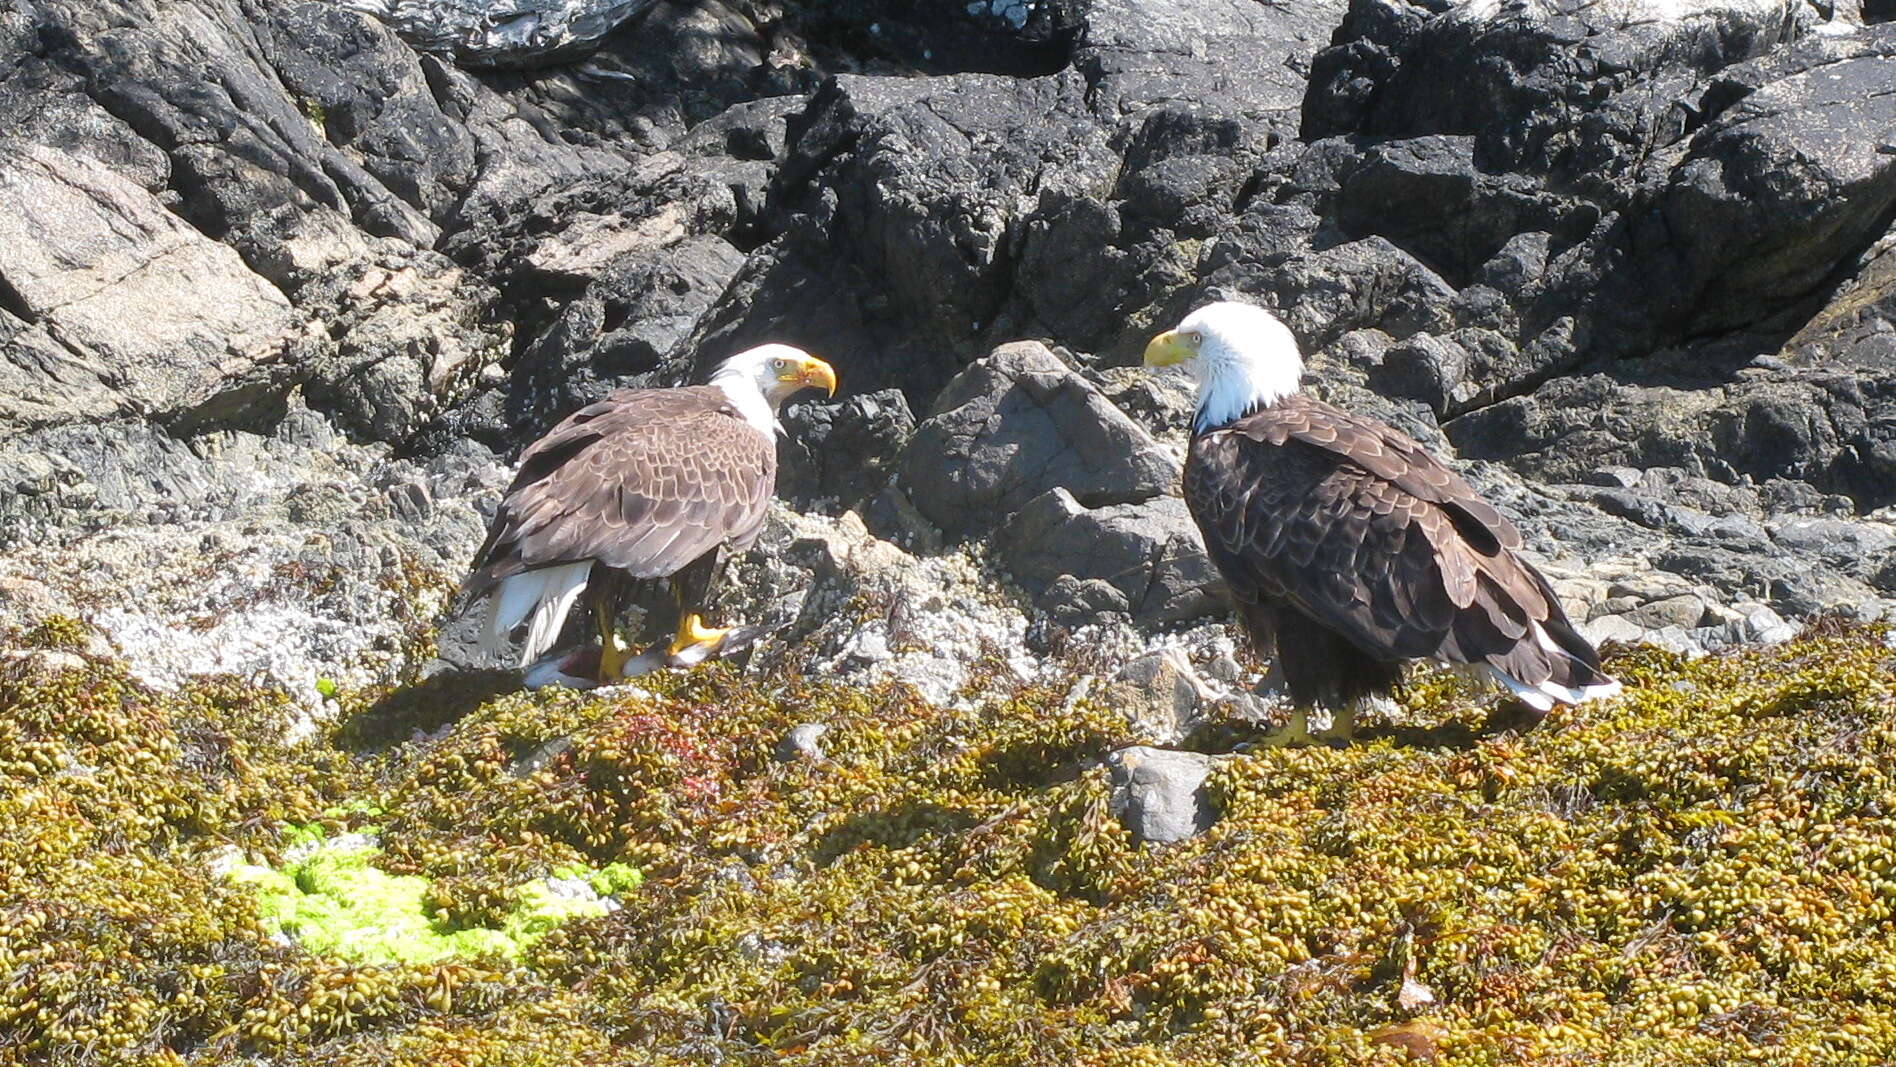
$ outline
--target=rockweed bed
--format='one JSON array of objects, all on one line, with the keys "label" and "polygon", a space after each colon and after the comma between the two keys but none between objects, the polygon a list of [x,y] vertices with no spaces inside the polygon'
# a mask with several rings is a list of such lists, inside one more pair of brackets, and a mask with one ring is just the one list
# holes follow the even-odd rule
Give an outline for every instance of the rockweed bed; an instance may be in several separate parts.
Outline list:
[{"label": "rockweed bed", "polygon": [[[1879,630],[1828,628],[1782,647],[1683,660],[1650,650],[1613,656],[1629,696],[1556,716],[1532,734],[1451,745],[1396,729],[1347,750],[1258,751],[1224,761],[1209,783],[1223,818],[1180,846],[1137,846],[1110,815],[1103,759],[1127,729],[1116,711],[1036,690],[972,711],[943,711],[897,689],[849,690],[791,677],[760,682],[715,669],[657,679],[650,691],[490,695],[483,679],[356,696],[326,735],[286,747],[287,695],[219,678],[160,695],[86,654],[76,626],[55,620],[0,644],[35,651],[0,661],[0,1057],[45,1064],[1095,1064],[1356,1063],[1529,1064],[1878,1064],[1896,1057],[1896,656]],[[312,826],[334,835],[374,829],[381,871],[426,879],[423,904],[442,931],[503,928],[521,905],[519,887],[565,871],[637,867],[643,883],[619,882],[618,909],[567,919],[506,955],[399,964],[321,957],[272,932],[254,886],[226,876],[231,849],[274,866]],[[1473,723],[1480,714],[1452,681],[1422,678],[1404,710],[1420,721]],[[776,742],[797,722],[826,722],[825,759],[776,760]]]}]

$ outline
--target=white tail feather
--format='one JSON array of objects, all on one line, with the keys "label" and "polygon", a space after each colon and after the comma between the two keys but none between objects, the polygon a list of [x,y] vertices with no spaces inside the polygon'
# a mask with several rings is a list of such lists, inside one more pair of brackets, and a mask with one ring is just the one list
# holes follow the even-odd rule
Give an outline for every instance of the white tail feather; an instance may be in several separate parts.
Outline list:
[{"label": "white tail feather", "polygon": [[[1535,710],[1547,712],[1557,703],[1573,705],[1588,700],[1615,696],[1623,690],[1622,684],[1617,679],[1604,683],[1579,687],[1564,686],[1550,680],[1531,685],[1512,677],[1489,665],[1487,670],[1494,679]],[[1533,634],[1541,648],[1561,658],[1572,659],[1571,655],[1554,642],[1541,625],[1533,623]]]},{"label": "white tail feather", "polygon": [[503,579],[490,597],[487,625],[483,634],[482,649],[492,656],[500,653],[512,631],[524,621],[528,622],[528,631],[520,651],[519,664],[524,667],[547,649],[558,636],[573,603],[587,588],[592,562],[584,561],[526,571]]}]

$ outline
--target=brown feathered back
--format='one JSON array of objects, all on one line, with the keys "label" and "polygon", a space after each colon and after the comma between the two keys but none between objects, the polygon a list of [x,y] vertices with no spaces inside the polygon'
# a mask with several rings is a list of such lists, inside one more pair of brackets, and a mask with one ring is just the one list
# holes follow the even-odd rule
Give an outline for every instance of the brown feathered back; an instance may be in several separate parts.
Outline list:
[{"label": "brown feathered back", "polygon": [[775,442],[744,420],[722,391],[710,385],[671,389],[621,390],[572,414],[525,451],[516,477],[502,500],[464,589],[477,595],[510,575],[545,566],[594,560],[638,578],[666,577],[722,545],[737,553],[749,547],[760,532],[775,482]]},{"label": "brown feathered back", "polygon": [[[1429,656],[1451,663],[1486,664],[1531,687],[1547,682],[1572,688],[1608,682],[1594,650],[1574,631],[1544,579],[1514,552],[1523,544],[1518,531],[1462,479],[1397,430],[1298,393],[1192,440],[1184,475],[1184,493],[1213,560],[1228,582],[1248,623],[1261,639],[1283,645],[1286,630],[1309,624],[1324,627],[1376,665]],[[1331,655],[1332,664],[1283,661],[1293,696],[1302,703],[1377,688],[1364,680],[1391,678],[1348,662],[1356,657]],[[1556,647],[1550,650],[1534,633],[1536,623]]]}]

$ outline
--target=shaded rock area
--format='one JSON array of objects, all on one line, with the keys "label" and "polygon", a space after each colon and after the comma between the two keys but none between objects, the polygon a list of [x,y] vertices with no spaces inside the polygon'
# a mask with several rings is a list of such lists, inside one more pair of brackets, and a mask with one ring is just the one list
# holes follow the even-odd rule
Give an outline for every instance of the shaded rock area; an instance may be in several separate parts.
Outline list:
[{"label": "shaded rock area", "polygon": [[[1127,663],[1172,646],[1235,692],[1258,676],[1222,651],[1222,597],[1176,491],[1189,385],[1132,368],[1147,336],[1211,296],[1274,307],[1305,346],[1314,393],[1387,420],[1451,458],[1520,525],[1577,621],[1599,640],[1656,640],[1689,653],[1789,637],[1814,613],[1886,617],[1896,594],[1895,94],[1896,30],[1867,10],[1800,3],[1438,5],[1369,0],[1274,7],[1234,1],[764,4],[735,0],[533,5],[11,0],[0,11],[0,188],[20,209],[0,218],[0,571],[23,592],[0,607],[7,621],[75,611],[170,680],[209,664],[266,672],[301,688],[317,677],[380,679],[427,658],[419,649],[519,448],[568,411],[616,387],[677,384],[753,342],[796,342],[838,366],[844,395],[787,411],[780,512],[756,553],[736,563],[720,610],[779,628],[753,664],[913,682],[935,698],[1080,671],[1108,686]],[[444,621],[442,662],[474,664],[465,614]],[[222,655],[222,627],[246,631],[249,651]]]}]

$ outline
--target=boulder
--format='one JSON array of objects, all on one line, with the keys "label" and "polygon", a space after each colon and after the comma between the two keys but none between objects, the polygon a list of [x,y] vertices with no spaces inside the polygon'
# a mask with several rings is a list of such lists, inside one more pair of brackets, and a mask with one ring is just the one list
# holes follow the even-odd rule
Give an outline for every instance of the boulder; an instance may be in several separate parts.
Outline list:
[{"label": "boulder", "polygon": [[871,534],[853,510],[835,518],[777,508],[752,552],[732,565],[714,611],[771,629],[774,639],[754,652],[752,663],[767,669],[789,667],[805,674],[864,684],[898,680],[940,704],[954,703],[973,687],[984,693],[1036,679],[1038,666],[1025,649],[1026,619],[1018,609],[994,594],[991,578],[963,552],[918,557]]},{"label": "boulder", "polygon": [[1183,650],[1175,646],[1167,646],[1129,660],[1115,672],[1098,698],[1126,715],[1140,739],[1155,745],[1175,745],[1200,725],[1206,712],[1220,697],[1214,685],[1201,676]]},{"label": "boulder", "polygon": [[1092,0],[1076,50],[1076,60],[1098,87],[1100,105],[1110,116],[1176,101],[1222,115],[1271,122],[1287,130],[1305,93],[1305,77],[1311,58],[1327,41],[1345,6],[1337,0],[1282,6],[1262,6],[1242,0]]},{"label": "boulder", "polygon": [[1210,828],[1218,817],[1203,784],[1220,757],[1134,745],[1114,751],[1106,758],[1111,780],[1110,808],[1115,816],[1142,842],[1162,844],[1186,840]]},{"label": "boulder", "polygon": [[1896,560],[1896,524],[1831,517],[1797,517],[1771,523],[1770,539],[1782,549],[1801,557],[1819,559],[1846,574],[1873,583],[1881,580],[1890,563]]},{"label": "boulder", "polygon": [[968,535],[995,527],[1032,500],[1053,489],[1062,489],[1082,508],[1141,502],[1171,490],[1177,483],[1179,464],[1148,434],[1041,344],[1027,342],[1003,346],[956,378],[938,397],[934,412],[919,425],[901,463],[901,478],[916,507],[946,533]]},{"label": "boulder", "polygon": [[1754,603],[1736,605],[1743,619],[1740,632],[1743,639],[1750,642],[1769,645],[1782,643],[1796,637],[1802,630],[1801,626],[1784,619],[1767,605]]},{"label": "boulder", "polygon": [[[262,23],[265,60],[309,126],[323,141],[345,152],[392,195],[438,227],[447,221],[479,169],[476,140],[468,127],[444,110],[428,82],[431,67],[438,76],[438,64],[417,55],[380,22],[347,9],[367,10],[376,0],[342,4],[304,2],[286,5],[276,17]],[[455,5],[450,3],[401,4],[409,14],[440,13]]]},{"label": "boulder", "polygon": [[1640,159],[1681,136],[1687,115],[1674,106],[1723,67],[1765,53],[1775,45],[1809,31],[1828,15],[1815,5],[1771,0],[1645,0],[1581,7],[1544,0],[1509,6],[1480,4],[1440,5],[1393,0],[1354,0],[1330,47],[1315,56],[1303,105],[1302,134],[1311,140],[1348,132],[1383,138],[1443,133],[1472,135],[1485,170],[1556,171],[1594,186],[1636,178]]},{"label": "boulder", "polygon": [[1138,503],[1085,508],[1064,488],[1055,488],[1028,503],[992,537],[994,556],[1054,619],[1079,626],[1103,611],[1124,613],[1141,625],[1169,625],[1220,614],[1223,610],[1218,582],[1192,520],[1181,498],[1161,497]]},{"label": "boulder", "polygon": [[299,372],[307,377],[304,394],[311,406],[332,416],[344,430],[361,438],[401,444],[418,435],[439,413],[499,376],[498,365],[508,354],[512,333],[509,323],[484,323],[475,316],[495,295],[490,288],[472,281],[464,270],[437,253],[419,252],[358,265],[360,272],[345,287],[337,274],[307,288],[308,300],[333,302],[324,358],[311,359]]},{"label": "boulder", "polygon": [[903,394],[895,388],[853,396],[841,402],[808,401],[793,405],[782,414],[786,432],[779,443],[778,495],[807,507],[823,501],[849,508],[888,489],[903,450],[916,430],[916,423]]},{"label": "boulder", "polygon": [[[90,157],[47,146],[0,143],[0,196],[17,208],[0,216],[0,292],[6,295],[4,331],[22,340],[1,362],[17,390],[0,405],[39,422],[94,418],[123,409],[162,419],[244,418],[255,400],[281,394],[291,374],[283,362],[296,322],[284,294],[249,269],[236,253],[182,222],[146,189]],[[41,373],[54,384],[54,397],[39,389]]]},{"label": "boulder", "polygon": [[698,233],[637,253],[622,251],[596,270],[579,295],[566,304],[525,348],[512,373],[516,391],[508,415],[523,434],[542,432],[567,414],[617,388],[675,384],[686,377],[695,360],[709,355],[691,350],[690,341],[716,301],[743,264],[743,254],[721,237]]},{"label": "boulder", "polygon": [[1690,155],[1672,171],[1655,214],[1644,225],[1663,229],[1664,240],[1635,229],[1634,241],[1649,252],[1648,276],[1677,275],[1686,281],[1669,311],[1674,330],[1700,334],[1756,322],[1761,309],[1781,306],[1819,287],[1837,267],[1887,230],[1890,207],[1896,203],[1896,160],[1884,149],[1896,120],[1896,28],[1878,27],[1845,41],[1821,37],[1728,71],[1706,95],[1721,106],[1715,119],[1693,138]]},{"label": "boulder", "polygon": [[966,359],[982,352],[1015,280],[1016,233],[1023,217],[1048,198],[1087,197],[1111,182],[1117,160],[1106,146],[1106,131],[1088,114],[1084,79],[1070,71],[1042,79],[1016,79],[976,74],[910,79],[840,76],[813,96],[806,110],[790,118],[788,153],[769,195],[791,217],[777,220],[784,232],[752,262],[730,294],[715,342],[735,344],[766,336],[795,340],[814,351],[863,353],[851,377],[861,389],[901,386],[913,397],[929,397]]}]

